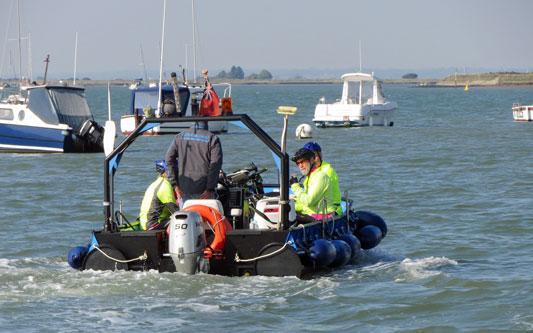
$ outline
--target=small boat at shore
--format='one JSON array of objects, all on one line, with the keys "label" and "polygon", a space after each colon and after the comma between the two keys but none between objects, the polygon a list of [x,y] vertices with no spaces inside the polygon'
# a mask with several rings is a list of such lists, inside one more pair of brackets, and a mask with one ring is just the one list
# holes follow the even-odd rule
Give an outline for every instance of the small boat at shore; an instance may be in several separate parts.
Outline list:
[{"label": "small boat at shore", "polygon": [[87,102],[84,88],[76,86],[56,85],[27,86],[24,90],[1,91],[7,95],[0,98],[0,152],[13,152],[36,153],[49,152],[56,153],[79,152],[102,152],[104,128],[96,123]]},{"label": "small boat at shore", "polygon": [[327,103],[325,97],[321,98],[316,106],[313,121],[317,127],[351,127],[374,126],[393,126],[393,119],[397,103],[386,99],[383,92],[381,82],[373,74],[359,73],[345,73],[341,78],[343,82],[343,90],[341,99],[331,103]]},{"label": "small boat at shore", "polygon": [[533,121],[533,105],[521,105],[518,103],[514,103],[512,109],[513,117],[515,121]]},{"label": "small boat at shore", "polygon": [[[120,270],[174,272],[189,274],[204,273],[228,276],[244,276],[253,275],[306,277],[320,272],[333,270],[356,261],[362,251],[376,247],[387,234],[387,226],[383,219],[376,214],[366,211],[355,211],[351,206],[351,201],[346,198],[343,215],[328,216],[303,224],[295,223],[294,200],[289,193],[289,156],[284,150],[285,144],[280,145],[246,114],[236,114],[223,117],[198,117],[146,118],[106,156],[104,166],[104,224],[102,230],[92,230],[92,239],[87,245],[73,247],[66,256],[70,267],[81,270]],[[277,184],[264,184],[260,174],[268,170],[258,168],[252,163],[240,170],[226,174],[222,172],[217,190],[218,200],[190,200],[172,215],[167,230],[139,230],[139,221],[129,223],[120,209],[116,210],[115,179],[124,179],[115,176],[123,156],[140,135],[154,127],[166,124],[205,121],[216,122],[225,120],[239,123],[257,137],[270,151],[277,161],[279,175]],[[240,145],[232,148],[236,152],[244,148]],[[284,138],[287,125],[285,121]]]}]

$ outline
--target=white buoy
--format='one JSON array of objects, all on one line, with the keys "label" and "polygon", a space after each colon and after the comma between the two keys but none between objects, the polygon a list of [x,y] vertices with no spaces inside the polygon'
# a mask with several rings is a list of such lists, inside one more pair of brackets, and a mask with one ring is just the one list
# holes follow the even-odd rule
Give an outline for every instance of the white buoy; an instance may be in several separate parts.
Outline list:
[{"label": "white buoy", "polygon": [[296,130],[296,135],[297,139],[307,138],[311,138],[312,136],[312,127],[308,124],[304,123],[299,125]]}]

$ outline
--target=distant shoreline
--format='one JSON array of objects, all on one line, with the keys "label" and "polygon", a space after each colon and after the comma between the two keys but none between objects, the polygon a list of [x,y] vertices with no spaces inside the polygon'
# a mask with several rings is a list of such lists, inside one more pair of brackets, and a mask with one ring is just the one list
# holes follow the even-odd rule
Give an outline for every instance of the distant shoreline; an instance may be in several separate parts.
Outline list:
[{"label": "distant shoreline", "polygon": [[[485,73],[483,74],[470,74],[452,75],[442,79],[434,78],[400,79],[382,79],[383,84],[407,84],[419,87],[464,87],[467,83],[469,87],[533,87],[533,73]],[[212,78],[211,83],[221,83],[226,82],[235,85],[304,85],[327,84],[340,84],[343,82],[339,79],[306,79],[258,80],[237,79],[227,80],[220,80],[216,78]],[[115,79],[117,80],[77,80],[75,85],[86,86],[106,86],[108,83],[113,86],[130,86],[136,80]],[[48,83],[61,84],[66,83],[72,86],[72,80],[55,80]],[[0,85],[7,83],[13,85],[17,85],[19,81],[9,80],[0,80]],[[148,82],[157,82],[153,80]]]}]

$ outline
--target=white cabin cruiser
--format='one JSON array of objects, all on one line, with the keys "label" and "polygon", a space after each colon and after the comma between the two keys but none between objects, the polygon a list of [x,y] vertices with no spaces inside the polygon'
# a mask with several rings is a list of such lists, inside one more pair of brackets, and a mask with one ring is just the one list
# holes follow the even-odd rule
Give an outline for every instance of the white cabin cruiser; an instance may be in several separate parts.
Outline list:
[{"label": "white cabin cruiser", "polygon": [[316,107],[313,121],[317,127],[348,127],[371,126],[392,126],[395,109],[397,108],[397,103],[392,101],[387,101],[383,93],[381,83],[373,74],[359,73],[345,73],[341,78],[343,81],[343,87],[342,98],[331,104],[326,103],[325,97],[322,97]]},{"label": "white cabin cruiser", "polygon": [[513,106],[512,110],[513,114],[513,117],[515,121],[533,121],[533,105],[521,105],[518,103],[514,103]]},{"label": "white cabin cruiser", "polygon": [[24,152],[33,153],[50,152],[55,153],[78,152],[102,152],[104,128],[96,123],[87,103],[84,88],[75,86],[53,85],[48,84],[39,86],[32,86],[20,91],[4,91],[8,97],[0,99],[0,152]]}]

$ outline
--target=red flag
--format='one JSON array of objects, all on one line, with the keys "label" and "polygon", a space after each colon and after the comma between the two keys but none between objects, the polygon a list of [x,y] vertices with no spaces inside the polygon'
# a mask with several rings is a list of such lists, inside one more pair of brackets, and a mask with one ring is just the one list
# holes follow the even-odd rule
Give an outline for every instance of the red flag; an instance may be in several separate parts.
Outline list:
[{"label": "red flag", "polygon": [[212,85],[206,77],[205,86],[200,105],[200,115],[209,116],[219,116],[220,114],[219,103],[219,99]]}]

